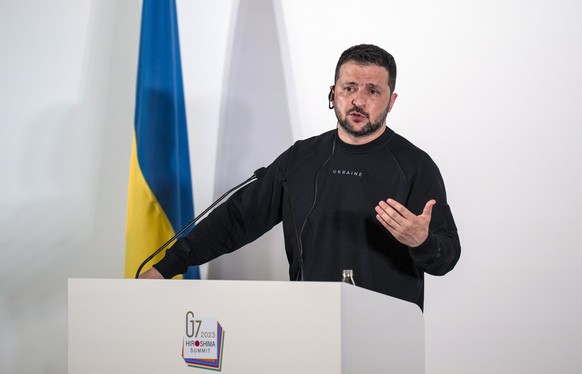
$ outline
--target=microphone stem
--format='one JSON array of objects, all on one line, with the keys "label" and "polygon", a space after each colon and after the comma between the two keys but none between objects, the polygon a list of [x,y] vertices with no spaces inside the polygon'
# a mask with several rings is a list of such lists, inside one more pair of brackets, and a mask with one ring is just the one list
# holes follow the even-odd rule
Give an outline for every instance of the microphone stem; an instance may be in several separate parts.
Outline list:
[{"label": "microphone stem", "polygon": [[257,179],[256,171],[251,177],[234,187],[226,192],[200,214],[184,227],[176,234],[165,243],[153,253],[145,260],[141,264],[136,272],[135,279],[138,279],[141,272],[142,268],[158,254],[199,220],[201,218],[205,215],[219,203],[227,196],[234,191],[242,187],[252,181]]}]

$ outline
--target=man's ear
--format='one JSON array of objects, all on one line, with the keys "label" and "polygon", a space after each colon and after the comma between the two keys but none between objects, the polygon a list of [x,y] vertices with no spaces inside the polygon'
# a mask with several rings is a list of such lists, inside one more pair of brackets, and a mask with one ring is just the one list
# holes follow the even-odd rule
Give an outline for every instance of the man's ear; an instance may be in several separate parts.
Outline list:
[{"label": "man's ear", "polygon": [[388,112],[390,112],[391,111],[394,104],[398,95],[397,93],[392,93],[390,99],[389,103],[388,104]]}]

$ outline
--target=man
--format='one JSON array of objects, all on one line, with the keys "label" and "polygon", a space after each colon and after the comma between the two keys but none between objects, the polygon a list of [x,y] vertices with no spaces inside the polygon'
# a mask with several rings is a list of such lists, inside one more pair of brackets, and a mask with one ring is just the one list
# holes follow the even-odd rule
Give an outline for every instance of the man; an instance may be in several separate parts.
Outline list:
[{"label": "man", "polygon": [[264,176],[236,193],[166,252],[165,257],[150,270],[142,274],[142,278],[170,278],[185,271],[187,266],[201,264],[233,251],[254,240],[283,220],[286,251],[290,266],[289,279],[311,281],[340,281],[343,269],[353,269],[355,281],[359,286],[416,303],[422,310],[424,295],[424,273],[442,276],[454,267],[460,256],[460,245],[456,227],[446,199],[444,183],[437,167],[427,154],[387,127],[386,119],[395,102],[396,65],[392,56],[381,48],[371,45],[358,45],[348,49],[341,55],[336,67],[334,85],[330,87],[329,106],[334,109],[338,122],[337,129],[296,143],[269,165]]}]

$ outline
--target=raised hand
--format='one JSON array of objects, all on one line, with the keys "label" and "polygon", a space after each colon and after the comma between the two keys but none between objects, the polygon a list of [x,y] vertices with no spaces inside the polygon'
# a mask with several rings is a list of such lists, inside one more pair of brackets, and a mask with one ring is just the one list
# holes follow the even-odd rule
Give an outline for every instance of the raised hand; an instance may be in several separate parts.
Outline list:
[{"label": "raised hand", "polygon": [[388,199],[385,201],[381,201],[375,208],[377,214],[376,217],[381,224],[401,243],[409,247],[416,247],[420,245],[428,238],[429,230],[429,225],[431,220],[432,208],[436,202],[434,199],[428,201],[425,206],[421,215],[416,215],[411,212],[403,205],[392,199]]}]

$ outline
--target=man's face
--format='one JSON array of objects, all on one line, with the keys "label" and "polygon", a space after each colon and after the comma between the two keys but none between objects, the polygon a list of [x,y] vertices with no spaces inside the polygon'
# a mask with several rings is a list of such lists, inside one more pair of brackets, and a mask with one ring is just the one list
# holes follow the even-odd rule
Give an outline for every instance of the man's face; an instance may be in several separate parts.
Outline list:
[{"label": "man's face", "polygon": [[387,115],[395,101],[397,94],[391,93],[388,84],[388,71],[383,67],[376,65],[361,65],[349,60],[340,67],[338,80],[335,85],[335,93],[333,102],[339,125],[339,135],[342,140],[352,144],[361,144],[366,143],[380,136],[385,129],[385,124]]}]

